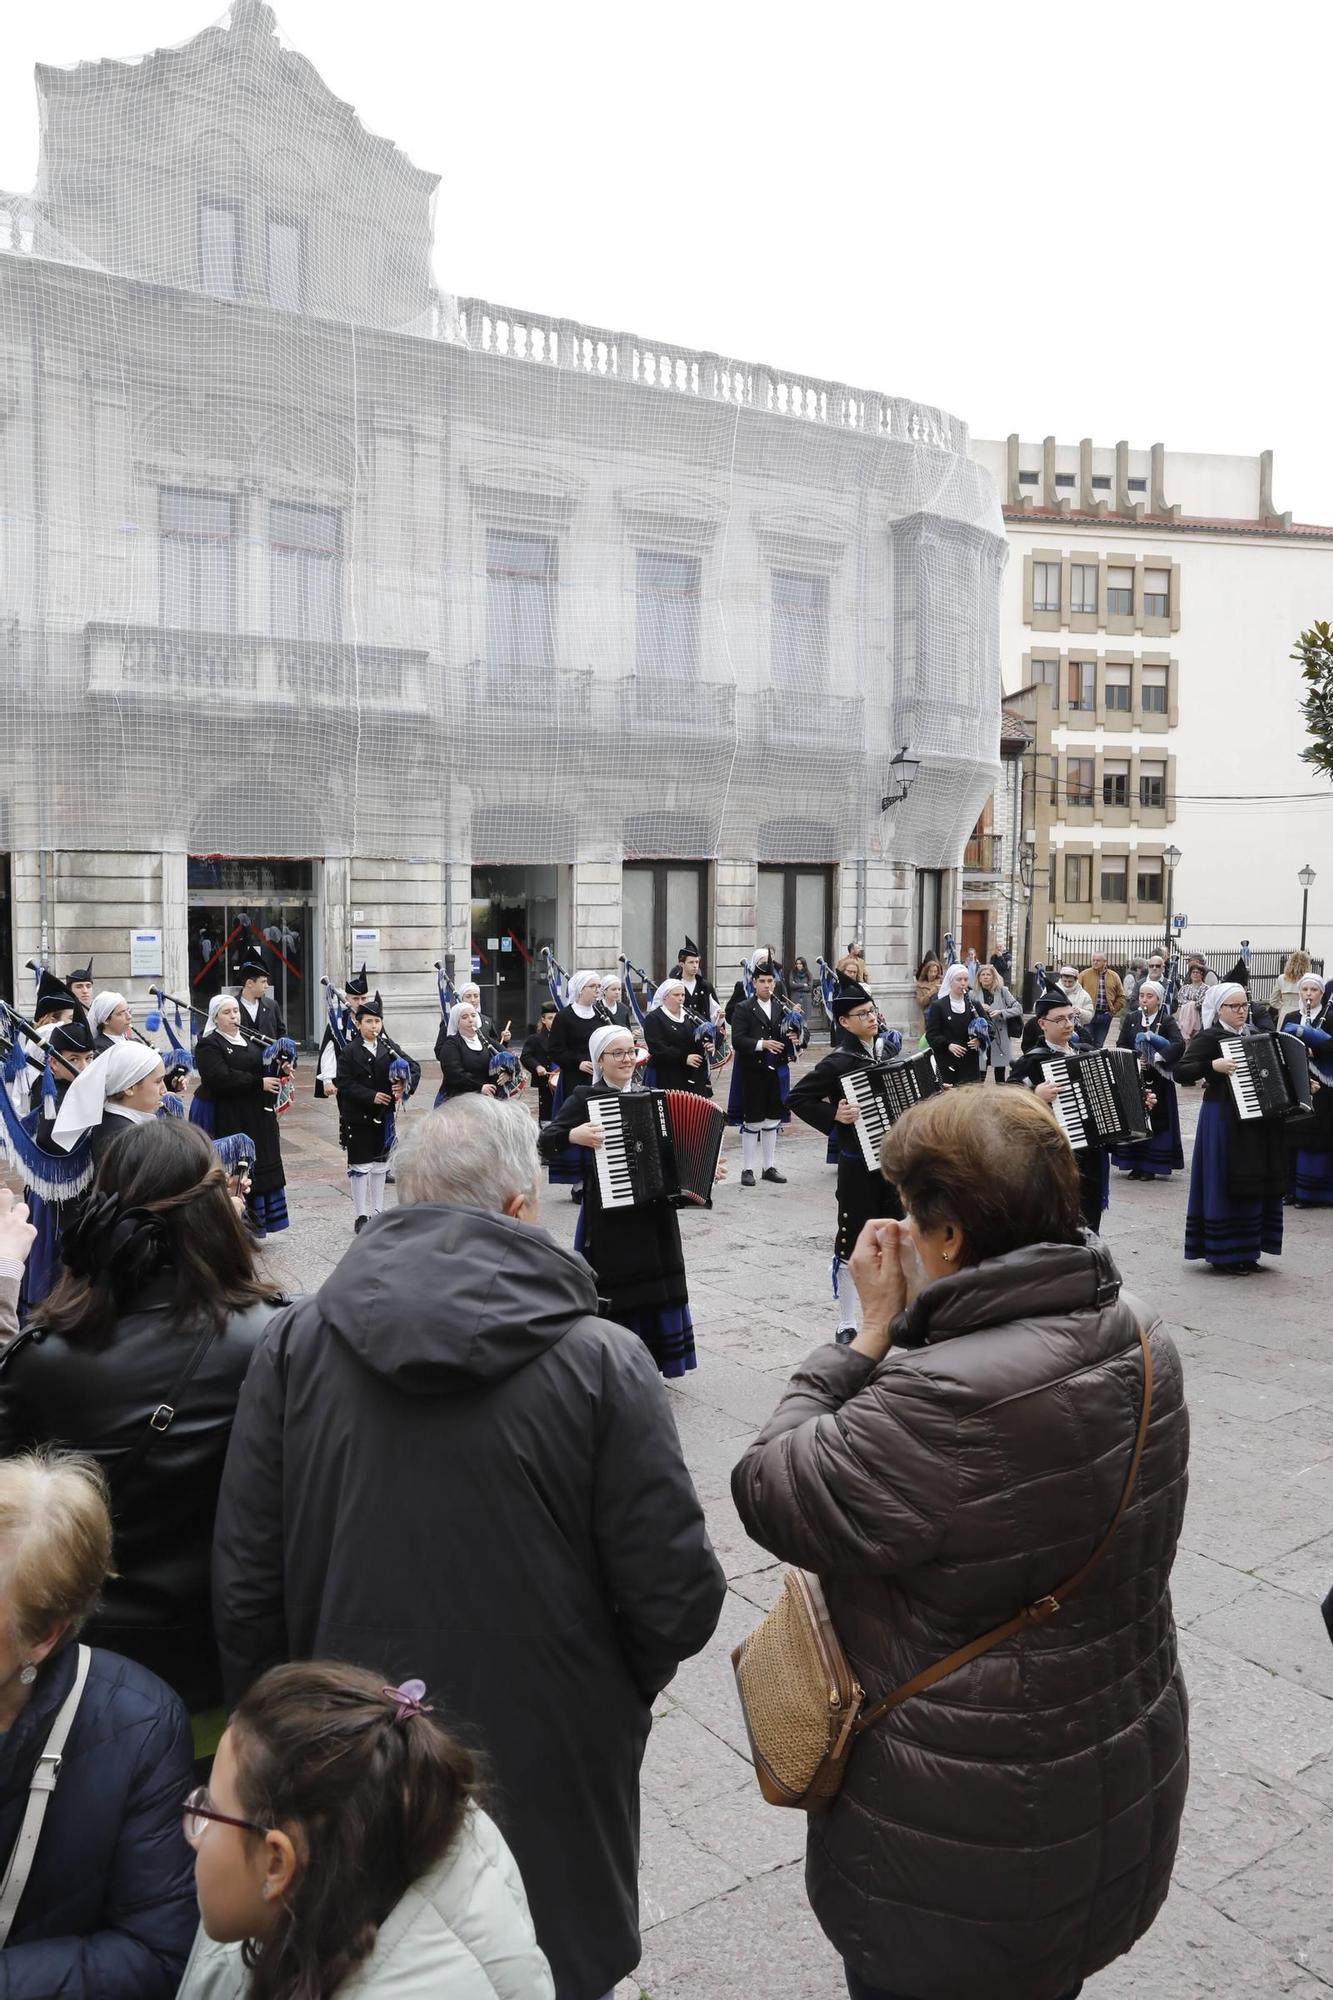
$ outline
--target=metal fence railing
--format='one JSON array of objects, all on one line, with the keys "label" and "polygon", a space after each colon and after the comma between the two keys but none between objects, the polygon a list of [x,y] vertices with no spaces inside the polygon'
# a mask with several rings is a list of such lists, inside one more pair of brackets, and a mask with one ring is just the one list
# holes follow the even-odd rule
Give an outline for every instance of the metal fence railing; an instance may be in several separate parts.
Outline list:
[{"label": "metal fence railing", "polygon": [[[1075,937],[1052,924],[1047,937],[1047,966],[1066,962],[1085,968],[1095,953],[1105,953],[1110,964],[1122,975],[1131,959],[1146,958],[1164,945],[1162,928],[1119,932],[1085,932]],[[1190,938],[1181,947],[1184,956],[1201,954],[1211,969],[1220,975],[1229,971],[1241,956],[1240,940],[1205,942]],[[1251,949],[1248,962],[1250,982],[1256,989],[1265,982],[1270,985],[1277,980],[1289,955],[1296,947],[1294,942],[1286,947]],[[1324,960],[1316,956],[1312,962],[1314,971],[1324,973]]]}]

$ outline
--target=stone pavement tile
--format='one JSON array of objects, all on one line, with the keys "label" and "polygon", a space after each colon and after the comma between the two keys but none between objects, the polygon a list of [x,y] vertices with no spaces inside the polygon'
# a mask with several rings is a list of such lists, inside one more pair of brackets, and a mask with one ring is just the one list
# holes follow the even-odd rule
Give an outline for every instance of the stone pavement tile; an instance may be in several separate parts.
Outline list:
[{"label": "stone pavement tile", "polygon": [[764,1568],[743,1576],[729,1579],[729,1591],[743,1597],[760,1611],[765,1612],[771,1607],[781,1589],[785,1566],[776,1562]]},{"label": "stone pavement tile", "polygon": [[1215,1453],[1203,1448],[1191,1452],[1189,1472],[1190,1492],[1181,1539],[1183,1545],[1240,1569],[1254,1569],[1305,1544],[1316,1534],[1333,1524],[1333,1472],[1325,1461],[1288,1476],[1271,1472],[1257,1481],[1252,1468],[1232,1454]]},{"label": "stone pavement tile", "polygon": [[1238,1378],[1210,1375],[1201,1379],[1201,1392],[1221,1388],[1218,1398],[1187,1389],[1191,1428],[1191,1452],[1222,1455],[1232,1463],[1238,1475],[1261,1485],[1271,1474],[1290,1479],[1333,1457],[1333,1451],[1312,1444],[1309,1435],[1292,1427],[1297,1418],[1307,1421],[1319,1416],[1318,1406],[1303,1402],[1294,1411],[1264,1419],[1253,1419],[1222,1406],[1241,1396],[1264,1394],[1259,1385],[1241,1382]]},{"label": "stone pavement tile", "polygon": [[1333,1532],[1318,1536],[1308,1543],[1284,1556],[1261,1566],[1259,1575],[1265,1580],[1306,1599],[1316,1610],[1333,1585]]},{"label": "stone pavement tile", "polygon": [[1328,1988],[1298,1964],[1182,1884],[1175,1887],[1153,1927],[1131,1952],[1086,1983],[1086,2000],[1328,2000]]},{"label": "stone pavement tile", "polygon": [[[803,1859],[805,1853],[807,1820],[803,1812],[767,1806],[755,1785],[752,1792],[731,1792],[680,1813],[677,1822],[696,1844],[731,1862],[747,1879]],[[756,1799],[761,1810],[754,1810]]]},{"label": "stone pavement tile", "polygon": [[728,1494],[727,1498],[705,1502],[705,1513],[710,1539],[727,1578],[749,1574],[778,1559],[748,1536],[741,1526]]},{"label": "stone pavement tile", "polygon": [[680,1379],[680,1392],[690,1399],[703,1401],[727,1412],[742,1425],[759,1426],[771,1415],[778,1399],[778,1388],[756,1369],[722,1355],[709,1355],[696,1372]]},{"label": "stone pavement tile", "polygon": [[1197,1410],[1217,1410],[1258,1424],[1271,1417],[1288,1415],[1308,1407],[1313,1400],[1311,1396],[1291,1386],[1285,1374],[1267,1378],[1249,1377],[1225,1373],[1196,1371],[1189,1378],[1189,1403],[1192,1417]]},{"label": "stone pavement tile", "polygon": [[737,1858],[721,1851],[716,1845],[699,1841],[692,1830],[696,1816],[711,1809],[706,1805],[687,1809],[677,1821],[658,1805],[646,1802],[641,1809],[641,1861],[639,1881],[640,1921],[641,1931],[673,1918],[740,1885],[748,1872]]},{"label": "stone pavement tile", "polygon": [[754,1629],[762,1616],[749,1600],[728,1590],[716,1632],[706,1651],[681,1665],[666,1694],[674,1707],[683,1710],[729,1746],[748,1763],[750,1754],[747,1734],[738,1699],[730,1656],[732,1649]]},{"label": "stone pavement tile", "polygon": [[[1209,1339],[1206,1356],[1210,1370],[1298,1395],[1305,1401],[1333,1405],[1333,1363],[1324,1356],[1302,1352],[1290,1341],[1280,1346],[1260,1347],[1248,1336],[1243,1339],[1221,1335]],[[1256,1404],[1254,1414],[1283,1414],[1276,1410],[1263,1410]],[[1318,1333],[1307,1337],[1318,1340]]]},{"label": "stone pavement tile", "polygon": [[1333,1875],[1333,1815],[1325,1815],[1212,1891],[1211,1900],[1221,1911],[1271,1945],[1280,1954],[1327,1983],[1333,1985],[1333,1896],[1328,1892]]},{"label": "stone pavement tile", "polygon": [[1286,1417],[1271,1419],[1267,1428],[1280,1433],[1303,1445],[1312,1461],[1327,1455],[1333,1448],[1333,1412],[1321,1404],[1312,1404]]},{"label": "stone pavement tile", "polygon": [[1189,1697],[1192,1751],[1201,1771],[1213,1768],[1239,1774],[1249,1773],[1268,1783],[1281,1784],[1299,1780],[1303,1789],[1323,1788],[1322,1760],[1333,1756],[1333,1704],[1314,1690],[1297,1686],[1191,1630],[1180,1634],[1180,1657]]},{"label": "stone pavement tile", "polygon": [[1174,1881],[1200,1893],[1207,1893],[1326,1814],[1327,1808],[1317,1799],[1285,1785],[1266,1782],[1253,1775],[1219,1769],[1211,1761],[1211,1746],[1205,1741],[1193,1745],[1191,1782],[1183,1820]]},{"label": "stone pavement tile", "polygon": [[736,1418],[726,1411],[715,1407],[699,1394],[687,1394],[675,1382],[665,1385],[679,1437],[687,1451],[693,1451],[697,1446],[722,1441],[738,1441],[738,1452],[754,1433],[756,1426]]},{"label": "stone pavement tile", "polygon": [[644,1933],[644,1954],[636,1976],[642,1990],[656,2000],[762,2000],[846,2000],[840,1960],[819,1929],[805,1899],[802,1862],[755,1877],[728,1894]]},{"label": "stone pavement tile", "polygon": [[1254,1590],[1199,1618],[1192,1628],[1194,1634],[1231,1649],[1242,1658],[1262,1665],[1268,1672],[1333,1699],[1333,1651],[1316,1596],[1305,1597],[1266,1582],[1258,1582]]},{"label": "stone pavement tile", "polygon": [[1171,1575],[1171,1592],[1174,1614],[1179,1628],[1189,1627],[1200,1617],[1229,1603],[1255,1587],[1255,1577],[1187,1549],[1180,1549],[1177,1554]]},{"label": "stone pavement tile", "polygon": [[689,1466],[700,1498],[708,1503],[729,1502],[731,1473],[750,1440],[751,1433],[740,1436],[691,1443],[688,1450]]},{"label": "stone pavement tile", "polygon": [[642,1770],[643,1795],[674,1817],[687,1808],[754,1783],[751,1765],[737,1751],[683,1708],[676,1707],[669,1694],[658,1699]]}]

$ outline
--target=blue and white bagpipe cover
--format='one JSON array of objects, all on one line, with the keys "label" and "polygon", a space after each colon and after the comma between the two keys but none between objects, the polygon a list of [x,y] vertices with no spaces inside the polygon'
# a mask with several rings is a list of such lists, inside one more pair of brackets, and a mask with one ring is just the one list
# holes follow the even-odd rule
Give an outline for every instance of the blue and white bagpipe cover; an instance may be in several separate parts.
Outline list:
[{"label": "blue and white bagpipe cover", "polygon": [[[412,1086],[411,1067],[404,1057],[397,1056],[390,1062],[389,1077],[391,1094],[398,1086],[402,1091],[402,1103],[411,1094]],[[384,1144],[386,1154],[397,1144],[395,1111],[400,1108],[400,1103],[396,1101],[387,1111],[384,1123]]]},{"label": "blue and white bagpipe cover", "polygon": [[229,1179],[246,1167],[253,1168],[256,1158],[256,1150],[253,1138],[247,1133],[235,1133],[213,1139],[214,1150]]},{"label": "blue and white bagpipe cover", "polygon": [[267,1107],[276,1115],[281,1115],[289,1109],[295,1098],[294,1072],[298,1059],[298,1051],[295,1042],[287,1037],[279,1037],[265,1048],[263,1061],[265,1069],[275,1073],[284,1068],[289,1072],[281,1076],[279,1090]]},{"label": "blue and white bagpipe cover", "polygon": [[507,1099],[518,1094],[526,1087],[528,1079],[517,1053],[506,1049],[495,1049],[491,1055],[489,1065],[489,1077],[498,1098]]}]

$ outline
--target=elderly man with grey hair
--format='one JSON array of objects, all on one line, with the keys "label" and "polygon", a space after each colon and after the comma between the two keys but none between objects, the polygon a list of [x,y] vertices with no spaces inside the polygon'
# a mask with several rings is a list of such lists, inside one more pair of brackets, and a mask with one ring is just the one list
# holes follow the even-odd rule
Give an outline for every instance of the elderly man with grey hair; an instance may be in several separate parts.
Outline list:
[{"label": "elderly man with grey hair", "polygon": [[256,1353],[239,1402],[217,1515],[214,1564],[216,1622],[228,1695],[233,1702],[262,1670],[285,1659],[342,1658],[383,1672],[387,1683],[421,1678],[440,1720],[481,1748],[488,1768],[487,1802],[519,1861],[539,1940],[552,1965],[558,2000],[600,2000],[637,1962],[638,1776],[655,1697],[715,1630],[725,1590],[654,1361],[636,1336],[601,1317],[589,1267],[536,1225],[539,1175],[535,1125],[521,1106],[467,1094],[426,1116],[396,1155],[399,1206],[375,1218],[317,1293],[279,1314]]}]

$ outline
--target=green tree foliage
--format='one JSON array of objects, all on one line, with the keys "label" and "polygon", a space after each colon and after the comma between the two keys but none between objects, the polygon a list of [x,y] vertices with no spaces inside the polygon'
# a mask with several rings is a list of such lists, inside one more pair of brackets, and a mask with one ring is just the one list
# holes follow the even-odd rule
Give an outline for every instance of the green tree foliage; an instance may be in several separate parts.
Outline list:
[{"label": "green tree foliage", "polygon": [[1333,630],[1328,622],[1320,622],[1300,634],[1297,649],[1291,657],[1300,663],[1306,689],[1300,705],[1312,742],[1300,753],[1302,758],[1333,780]]}]

